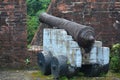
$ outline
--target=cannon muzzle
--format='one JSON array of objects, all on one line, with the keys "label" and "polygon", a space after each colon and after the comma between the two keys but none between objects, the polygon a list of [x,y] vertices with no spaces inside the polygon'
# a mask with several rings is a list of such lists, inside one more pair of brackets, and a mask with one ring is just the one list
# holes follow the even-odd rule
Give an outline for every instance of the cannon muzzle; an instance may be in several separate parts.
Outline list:
[{"label": "cannon muzzle", "polygon": [[40,13],[39,20],[40,21],[46,24],[47,24],[52,27],[55,27],[66,30],[68,34],[72,36],[73,39],[77,42],[79,46],[85,49],[86,53],[90,52],[90,51],[95,40],[95,36],[94,29],[92,27],[79,24],[65,19],[56,17],[48,14],[46,13],[42,13],[41,15]]}]

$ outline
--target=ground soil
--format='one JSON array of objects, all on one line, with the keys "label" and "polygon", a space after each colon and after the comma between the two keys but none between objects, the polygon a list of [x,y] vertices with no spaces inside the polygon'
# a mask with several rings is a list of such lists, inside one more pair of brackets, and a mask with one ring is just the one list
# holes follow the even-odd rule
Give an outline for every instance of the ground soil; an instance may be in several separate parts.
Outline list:
[{"label": "ground soil", "polygon": [[14,71],[0,71],[0,80],[33,80],[31,76],[29,75],[29,71],[25,71],[21,70],[22,71],[16,70]]},{"label": "ground soil", "polygon": [[[5,71],[0,71],[0,80],[54,80],[52,76],[46,76],[42,75],[40,71],[38,70],[7,70]],[[120,74],[118,73],[119,74],[109,72],[106,76],[107,77],[98,77],[92,78],[80,77],[76,77],[72,79],[69,80],[120,80]],[[65,79],[63,80],[67,80],[69,79]],[[62,80],[64,79],[59,79]]]}]

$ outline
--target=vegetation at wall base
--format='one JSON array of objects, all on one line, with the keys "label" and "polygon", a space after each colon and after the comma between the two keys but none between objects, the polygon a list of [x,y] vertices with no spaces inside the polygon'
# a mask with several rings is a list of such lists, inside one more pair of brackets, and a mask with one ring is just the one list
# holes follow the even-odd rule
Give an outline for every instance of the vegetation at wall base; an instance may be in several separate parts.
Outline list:
[{"label": "vegetation at wall base", "polygon": [[110,62],[110,69],[115,72],[120,72],[120,43],[116,43],[118,44],[115,44],[112,46],[110,59],[111,59]]}]

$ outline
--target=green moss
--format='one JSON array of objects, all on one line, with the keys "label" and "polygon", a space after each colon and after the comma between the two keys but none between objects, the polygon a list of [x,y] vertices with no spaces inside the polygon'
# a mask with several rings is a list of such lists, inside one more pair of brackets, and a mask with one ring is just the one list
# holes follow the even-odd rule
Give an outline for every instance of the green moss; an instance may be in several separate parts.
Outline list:
[{"label": "green moss", "polygon": [[37,72],[34,72],[30,75],[32,76],[34,80],[38,79],[45,80],[43,79],[48,80],[53,80],[53,77],[51,75],[47,76],[43,75],[40,71],[35,71]]}]

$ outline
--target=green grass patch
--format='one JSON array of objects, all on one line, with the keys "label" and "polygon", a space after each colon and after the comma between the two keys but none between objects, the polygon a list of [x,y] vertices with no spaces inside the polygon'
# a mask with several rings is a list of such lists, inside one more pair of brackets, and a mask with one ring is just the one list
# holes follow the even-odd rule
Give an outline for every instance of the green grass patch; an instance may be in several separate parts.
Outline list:
[{"label": "green grass patch", "polygon": [[40,71],[35,71],[37,72],[34,72],[30,75],[32,76],[34,80],[40,79],[41,80],[53,80],[53,77],[50,75],[46,76],[41,73]]}]

